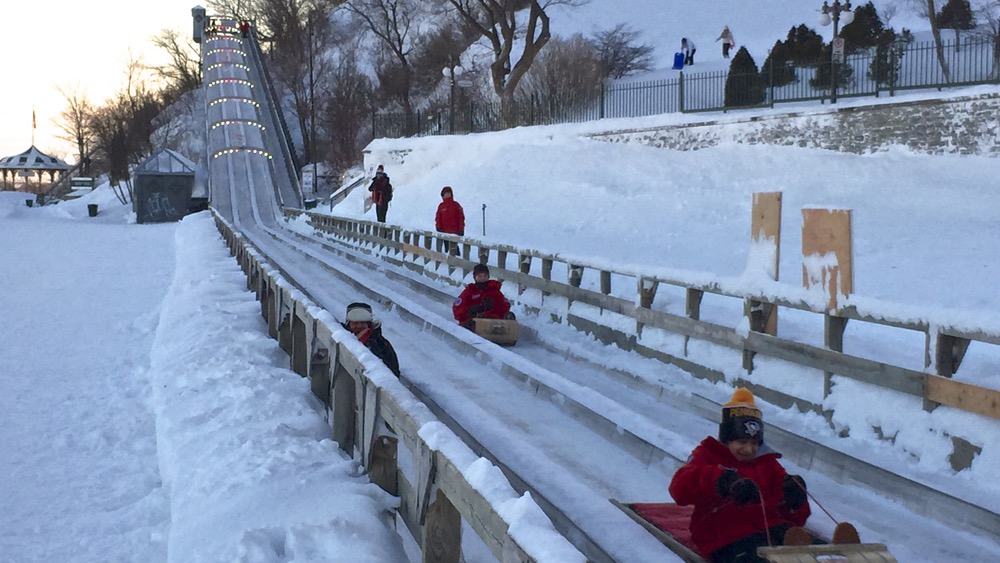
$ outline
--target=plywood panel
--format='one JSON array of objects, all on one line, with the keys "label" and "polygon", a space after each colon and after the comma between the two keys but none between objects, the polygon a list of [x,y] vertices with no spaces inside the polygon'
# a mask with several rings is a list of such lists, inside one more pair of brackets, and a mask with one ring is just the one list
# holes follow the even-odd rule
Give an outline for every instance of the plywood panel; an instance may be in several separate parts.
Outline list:
[{"label": "plywood panel", "polygon": [[802,212],[803,218],[802,241],[803,267],[803,283],[806,288],[821,286],[829,296],[828,310],[837,310],[838,297],[848,297],[853,291],[853,265],[852,210],[846,209],[804,208]]}]

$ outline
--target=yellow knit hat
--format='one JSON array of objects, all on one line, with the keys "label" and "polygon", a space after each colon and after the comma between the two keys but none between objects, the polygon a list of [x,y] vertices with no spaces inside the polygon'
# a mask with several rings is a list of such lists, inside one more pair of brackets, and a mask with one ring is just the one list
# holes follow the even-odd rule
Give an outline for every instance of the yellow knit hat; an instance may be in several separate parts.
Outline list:
[{"label": "yellow knit hat", "polygon": [[763,442],[763,424],[761,411],[756,404],[752,392],[745,388],[737,388],[733,394],[731,400],[723,405],[719,433],[719,440],[724,444],[737,439],[747,438],[756,439],[761,443]]}]

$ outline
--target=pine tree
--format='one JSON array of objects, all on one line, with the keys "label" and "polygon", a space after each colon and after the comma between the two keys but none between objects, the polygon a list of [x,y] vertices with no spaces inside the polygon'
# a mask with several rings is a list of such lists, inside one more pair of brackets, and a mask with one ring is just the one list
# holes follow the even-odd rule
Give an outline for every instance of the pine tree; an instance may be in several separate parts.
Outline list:
[{"label": "pine tree", "polygon": [[955,48],[957,53],[959,45],[959,31],[973,29],[975,26],[975,18],[971,8],[969,0],[948,0],[936,17],[939,29],[953,29],[955,33]]},{"label": "pine tree", "polygon": [[761,105],[765,99],[765,90],[756,63],[745,47],[740,47],[731,63],[725,86],[725,97],[724,106],[729,107],[743,107]]},{"label": "pine tree", "polygon": [[785,45],[788,49],[790,56],[789,60],[796,66],[812,66],[822,62],[821,55],[824,43],[822,37],[815,31],[809,28],[804,23],[796,27],[791,28],[785,41]]},{"label": "pine tree", "polygon": [[869,67],[868,77],[881,86],[892,88],[898,84],[902,59],[905,52],[906,42],[903,37],[896,34],[892,27],[878,36],[876,55]]},{"label": "pine tree", "polygon": [[768,57],[765,61],[760,74],[764,83],[776,87],[783,86],[797,81],[797,77],[795,68],[790,62],[791,53],[789,48],[785,42],[777,41],[771,50]]},{"label": "pine tree", "polygon": [[870,1],[863,6],[854,9],[854,20],[842,29],[840,35],[845,41],[845,50],[847,54],[876,46],[878,37],[886,28],[881,20],[873,3]]}]

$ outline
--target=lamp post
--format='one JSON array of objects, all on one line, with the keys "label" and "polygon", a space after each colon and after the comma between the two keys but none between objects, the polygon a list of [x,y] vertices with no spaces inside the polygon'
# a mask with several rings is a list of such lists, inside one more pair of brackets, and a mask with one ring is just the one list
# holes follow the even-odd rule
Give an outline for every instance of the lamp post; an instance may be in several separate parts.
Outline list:
[{"label": "lamp post", "polygon": [[449,96],[449,134],[454,134],[454,129],[455,97],[456,76],[461,76],[465,70],[457,62],[453,62],[452,57],[449,55],[447,64],[442,70],[443,77],[450,79]]},{"label": "lamp post", "polygon": [[852,6],[850,0],[841,1],[835,0],[831,6],[827,0],[824,0],[819,21],[823,27],[833,22],[833,39],[831,45],[831,103],[837,103],[837,85],[839,70],[839,65],[842,61],[844,56],[844,48],[842,40],[839,40],[839,25],[842,20],[845,26],[849,24],[854,20],[854,14],[851,10]]}]

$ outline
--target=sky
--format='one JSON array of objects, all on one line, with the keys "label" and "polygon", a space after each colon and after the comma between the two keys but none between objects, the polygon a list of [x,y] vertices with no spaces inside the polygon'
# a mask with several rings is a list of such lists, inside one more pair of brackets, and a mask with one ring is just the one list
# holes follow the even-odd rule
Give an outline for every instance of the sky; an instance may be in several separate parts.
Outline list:
[{"label": "sky", "polygon": [[4,32],[0,34],[0,53],[4,54],[5,75],[0,97],[0,156],[10,156],[27,150],[32,143],[32,109],[36,115],[35,145],[42,151],[72,163],[76,161],[75,146],[57,137],[64,135],[55,123],[67,103],[56,87],[71,90],[78,88],[94,103],[100,104],[122,86],[130,51],[152,65],[162,61],[150,39],[165,29],[176,29],[186,37],[190,36],[192,27],[191,8],[199,4],[192,0],[161,0],[142,4],[141,9],[136,3],[123,0],[95,0],[87,2],[68,0],[46,0],[42,2],[5,2],[3,8]]},{"label": "sky", "polygon": [[[55,123],[66,103],[55,87],[72,88],[79,86],[96,103],[104,101],[124,84],[124,71],[130,50],[152,63],[159,55],[149,39],[165,28],[180,30],[183,38],[189,36],[192,24],[190,10],[199,3],[193,1],[165,0],[143,5],[141,16],[136,13],[135,3],[122,0],[96,0],[84,3],[67,0],[50,0],[42,3],[14,2],[4,6],[4,21],[13,22],[0,37],[0,51],[11,61],[24,61],[7,74],[0,98],[0,156],[15,155],[29,148],[32,138],[32,107],[36,113],[35,145],[43,151],[73,163],[76,159],[74,145],[58,138],[62,134]],[[663,2],[659,0],[614,0],[615,9],[609,15],[605,7],[613,0],[594,0],[572,11],[556,8],[553,12],[552,24],[555,35],[579,32],[588,35],[624,22],[642,33],[641,41],[655,47],[657,67],[667,68],[682,36],[690,37],[698,47],[704,71],[726,68],[716,39],[724,25],[730,25],[738,45],[746,45],[761,64],[776,39],[783,39],[789,28],[804,22],[828,37],[832,31],[817,24],[820,1],[786,0],[766,3],[734,3],[728,0],[700,0],[683,9],[682,2]],[[920,28],[920,23],[901,0],[874,0],[877,8],[900,3],[893,25]]]}]

